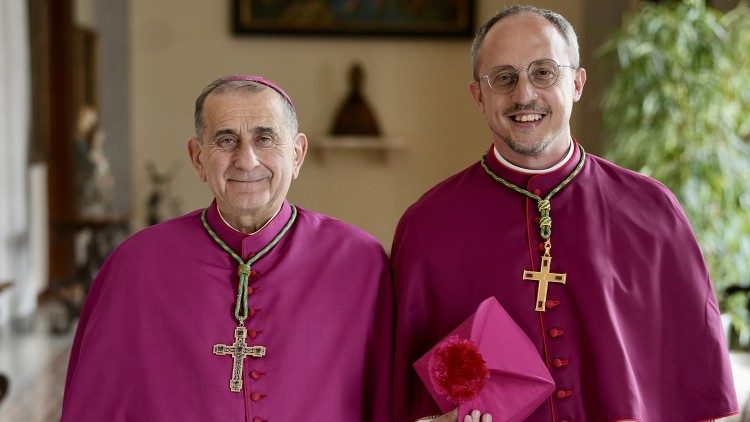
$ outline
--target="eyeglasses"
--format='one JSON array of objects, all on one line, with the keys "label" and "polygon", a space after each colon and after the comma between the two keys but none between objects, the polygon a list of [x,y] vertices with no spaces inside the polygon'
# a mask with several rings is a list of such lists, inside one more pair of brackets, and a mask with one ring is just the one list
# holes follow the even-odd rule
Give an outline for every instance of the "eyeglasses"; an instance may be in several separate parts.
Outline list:
[{"label": "eyeglasses", "polygon": [[538,88],[546,88],[552,86],[558,79],[560,75],[560,67],[568,67],[572,69],[578,69],[570,65],[561,65],[550,59],[544,59],[532,62],[526,69],[516,69],[509,65],[498,66],[493,68],[484,76],[480,78],[479,82],[483,79],[487,79],[489,87],[495,92],[499,94],[506,94],[512,92],[517,84],[519,78],[518,74],[522,71],[526,71],[531,84]]}]

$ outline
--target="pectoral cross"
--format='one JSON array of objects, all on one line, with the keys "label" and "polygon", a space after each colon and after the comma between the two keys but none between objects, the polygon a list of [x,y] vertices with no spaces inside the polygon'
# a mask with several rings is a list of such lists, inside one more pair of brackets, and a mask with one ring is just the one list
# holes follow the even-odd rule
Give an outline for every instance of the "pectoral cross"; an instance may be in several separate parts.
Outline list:
[{"label": "pectoral cross", "polygon": [[545,306],[548,288],[548,283],[552,282],[566,284],[566,273],[556,273],[550,272],[551,261],[552,259],[549,252],[550,248],[550,244],[548,240],[545,245],[545,253],[542,258],[540,271],[535,271],[525,270],[523,273],[523,280],[539,281],[537,292],[536,304],[535,311],[545,312],[546,306]]},{"label": "pectoral cross", "polygon": [[244,326],[240,326],[235,329],[235,342],[231,345],[217,344],[213,346],[213,354],[220,356],[227,355],[232,355],[233,359],[233,365],[232,376],[230,380],[230,390],[233,392],[241,392],[243,384],[243,369],[244,359],[249,356],[254,357],[264,357],[266,353],[266,346],[247,346],[246,342],[247,334],[247,330]]}]

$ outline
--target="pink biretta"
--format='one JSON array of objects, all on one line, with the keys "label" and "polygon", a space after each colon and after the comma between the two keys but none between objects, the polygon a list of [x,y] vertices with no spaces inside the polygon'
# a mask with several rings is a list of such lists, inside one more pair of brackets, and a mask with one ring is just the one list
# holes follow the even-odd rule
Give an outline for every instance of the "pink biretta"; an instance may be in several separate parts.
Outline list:
[{"label": "pink biretta", "polygon": [[[500,305],[495,297],[489,297],[480,304],[474,313],[429,351],[414,363],[415,370],[442,411],[447,412],[457,407],[460,421],[475,408],[493,415],[493,421],[502,422],[522,421],[534,411],[554,390],[555,384],[546,367],[529,338]],[[472,399],[456,403],[439,384],[434,372],[435,358],[445,347],[446,343],[456,345],[455,338],[470,341],[483,358],[487,368],[487,378],[482,387]]]}]

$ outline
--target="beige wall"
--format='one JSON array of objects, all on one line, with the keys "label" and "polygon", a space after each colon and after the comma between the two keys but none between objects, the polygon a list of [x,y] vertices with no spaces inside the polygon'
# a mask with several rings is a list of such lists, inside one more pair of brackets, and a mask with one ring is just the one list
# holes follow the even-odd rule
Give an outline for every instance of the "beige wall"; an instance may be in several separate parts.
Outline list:
[{"label": "beige wall", "polygon": [[[244,72],[264,75],[280,83],[294,99],[300,115],[301,129],[314,145],[327,131],[339,104],[345,95],[347,66],[355,60],[363,63],[366,74],[365,93],[386,135],[399,137],[404,147],[383,156],[362,151],[310,151],[299,179],[292,184],[290,200],[305,208],[322,212],[360,226],[377,237],[388,250],[394,228],[401,213],[429,187],[477,160],[490,142],[482,116],[474,107],[467,88],[471,78],[469,40],[380,38],[349,39],[341,38],[249,36],[235,37],[229,32],[229,2],[196,0],[162,1],[133,0],[131,7],[131,125],[133,138],[132,205],[137,227],[142,225],[148,185],[144,164],[146,160],[155,160],[165,169],[174,163],[182,164],[175,185],[176,193],[183,198],[183,211],[206,206],[211,197],[207,187],[199,183],[188,162],[185,141],[192,133],[193,102],[199,92],[210,80],[226,74]],[[531,2],[560,11],[579,29],[584,15],[583,2],[567,0]],[[481,22],[507,2],[478,0],[477,20]]]}]

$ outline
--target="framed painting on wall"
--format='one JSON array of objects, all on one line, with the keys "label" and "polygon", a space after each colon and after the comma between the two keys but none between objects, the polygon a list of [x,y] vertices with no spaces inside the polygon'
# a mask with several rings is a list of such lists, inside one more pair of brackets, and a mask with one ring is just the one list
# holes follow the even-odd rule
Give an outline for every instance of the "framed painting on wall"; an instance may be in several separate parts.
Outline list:
[{"label": "framed painting on wall", "polygon": [[232,0],[232,23],[234,33],[239,34],[263,33],[268,34],[352,35],[369,36],[440,36],[464,37],[473,35],[474,11],[474,0],[261,0]]}]

